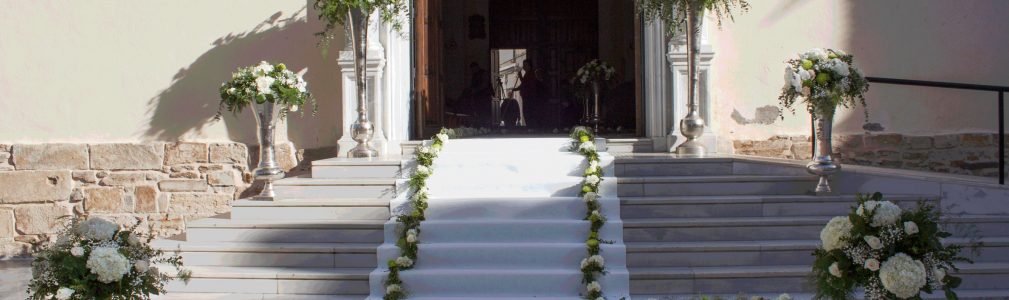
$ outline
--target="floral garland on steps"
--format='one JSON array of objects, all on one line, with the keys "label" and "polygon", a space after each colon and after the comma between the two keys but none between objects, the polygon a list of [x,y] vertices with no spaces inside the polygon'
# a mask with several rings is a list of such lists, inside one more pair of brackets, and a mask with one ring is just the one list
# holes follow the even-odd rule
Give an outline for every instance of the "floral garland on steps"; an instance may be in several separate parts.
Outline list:
[{"label": "floral garland on steps", "polygon": [[412,269],[418,257],[418,247],[420,232],[420,224],[425,218],[425,211],[428,206],[428,190],[426,182],[433,172],[432,168],[434,161],[438,156],[445,142],[449,141],[451,130],[442,128],[440,132],[432,137],[432,143],[430,147],[421,145],[415,152],[415,158],[417,165],[408,182],[412,194],[410,200],[413,209],[410,214],[397,216],[397,221],[403,226],[396,244],[400,251],[400,257],[388,261],[388,273],[385,283],[386,291],[383,300],[398,300],[407,298],[407,293],[399,276],[399,271]]},{"label": "floral garland on steps", "polygon": [[583,174],[584,178],[579,196],[583,199],[587,207],[585,220],[591,223],[589,236],[586,240],[587,257],[580,262],[580,269],[582,273],[582,283],[586,284],[586,293],[582,298],[590,300],[604,300],[601,284],[597,281],[598,277],[606,274],[604,258],[600,254],[602,244],[613,242],[600,240],[599,231],[607,220],[600,210],[602,205],[598,202],[599,194],[599,186],[602,181],[603,171],[599,164],[600,160],[594,141],[594,136],[588,128],[579,126],[574,128],[571,134],[572,142],[571,151],[579,153],[586,157],[588,161],[588,165]]}]

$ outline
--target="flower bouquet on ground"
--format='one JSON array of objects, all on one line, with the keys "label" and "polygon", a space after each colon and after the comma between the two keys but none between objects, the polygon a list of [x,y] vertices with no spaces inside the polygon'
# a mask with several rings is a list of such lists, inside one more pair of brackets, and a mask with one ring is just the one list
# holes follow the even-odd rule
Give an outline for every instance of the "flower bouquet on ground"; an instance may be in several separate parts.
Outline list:
[{"label": "flower bouquet on ground", "polygon": [[282,107],[280,117],[283,118],[289,112],[296,112],[308,102],[312,102],[314,113],[315,101],[307,90],[307,83],[300,75],[289,70],[283,63],[274,65],[264,61],[257,65],[241,68],[232,74],[232,79],[222,84],[220,91],[221,101],[216,119],[221,119],[223,109],[237,114],[250,105],[270,102]]},{"label": "flower bouquet on ground", "polygon": [[127,230],[120,230],[119,225],[103,219],[94,217],[85,220],[73,219],[59,234],[56,242],[44,248],[37,255],[32,265],[33,278],[29,283],[28,291],[29,299],[150,299],[150,295],[159,295],[165,293],[164,284],[173,277],[161,272],[156,265],[169,266],[179,271],[175,276],[187,282],[191,274],[182,268],[182,258],[176,255],[166,256],[162,251],[152,249],[149,244],[153,236],[142,236],[135,231],[137,224]]},{"label": "flower bouquet on ground", "polygon": [[918,299],[922,291],[929,293],[942,289],[948,299],[958,299],[954,290],[961,284],[961,279],[948,273],[958,270],[955,264],[959,262],[973,263],[967,258],[960,255],[963,245],[944,245],[941,240],[952,235],[941,228],[939,224],[941,213],[931,205],[921,201],[915,211],[904,211],[894,203],[883,200],[882,194],[876,193],[871,196],[858,195],[858,204],[848,215],[833,218],[820,233],[822,248],[813,251],[814,259],[813,272],[816,280],[816,299],[850,299],[857,287],[865,288],[865,299]]},{"label": "flower bouquet on ground", "polygon": [[797,59],[788,60],[785,72],[785,84],[779,97],[781,106],[793,112],[795,104],[801,97],[806,104],[808,111],[814,115],[832,115],[837,106],[852,107],[857,103],[865,106],[864,94],[868,89],[868,83],[858,68],[854,67],[854,61],[853,56],[839,50],[816,48],[800,55]]}]

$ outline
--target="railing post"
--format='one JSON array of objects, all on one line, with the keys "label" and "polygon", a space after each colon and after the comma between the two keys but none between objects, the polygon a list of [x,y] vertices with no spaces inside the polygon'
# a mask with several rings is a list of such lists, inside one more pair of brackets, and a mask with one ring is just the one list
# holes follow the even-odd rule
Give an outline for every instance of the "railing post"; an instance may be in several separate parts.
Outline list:
[{"label": "railing post", "polygon": [[811,136],[810,138],[812,142],[811,145],[811,156],[814,157],[816,156],[816,147],[817,143],[816,130],[816,121],[815,117],[811,114]]},{"label": "railing post", "polygon": [[1005,141],[1005,106],[1004,102],[1005,90],[999,91],[998,114],[998,131],[999,149],[998,153],[999,157],[999,184],[1005,185],[1006,170],[1005,159],[1005,150],[1006,146]]}]

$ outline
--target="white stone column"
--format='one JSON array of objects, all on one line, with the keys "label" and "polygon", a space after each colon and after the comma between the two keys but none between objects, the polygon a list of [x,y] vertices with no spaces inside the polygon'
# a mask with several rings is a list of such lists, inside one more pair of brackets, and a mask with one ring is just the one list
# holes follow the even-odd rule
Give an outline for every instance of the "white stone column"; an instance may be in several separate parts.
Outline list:
[{"label": "white stone column", "polygon": [[672,75],[666,58],[667,54],[667,46],[665,36],[665,26],[661,20],[642,23],[643,51],[644,85],[645,136],[651,139],[653,144],[653,151],[662,152],[667,151],[674,141],[669,134],[673,124],[672,111],[672,96],[671,87]]},{"label": "white stone column", "polygon": [[389,26],[383,26],[382,39],[386,53],[386,75],[383,79],[385,115],[383,117],[383,126],[388,144],[389,155],[396,155],[400,153],[402,143],[410,140],[411,102],[411,71],[412,67],[411,56],[412,47],[411,45],[409,28],[404,28],[401,32],[397,32]]},{"label": "white stone column", "polygon": [[[388,142],[385,132],[386,113],[385,102],[383,95],[383,81],[385,65],[385,49],[379,40],[380,36],[379,26],[374,21],[369,28],[368,48],[366,70],[366,76],[369,100],[368,115],[375,128],[374,136],[371,142],[372,147],[378,151],[380,156],[388,153]],[[338,141],[339,151],[338,156],[346,156],[346,152],[355,146],[356,142],[352,140],[351,125],[357,118],[357,110],[358,102],[356,96],[356,79],[354,67],[354,53],[348,49],[340,52],[338,63],[341,69],[342,82],[343,132],[341,137]],[[371,19],[377,20],[377,16]]]},{"label": "white stone column", "polygon": [[[680,133],[679,122],[688,113],[687,104],[687,79],[688,49],[684,33],[672,39],[666,56],[672,72],[672,124],[667,133],[670,138],[664,150],[668,151],[687,139]],[[699,112],[706,123],[704,134],[698,139],[706,148],[709,153],[724,152],[724,149],[717,149],[718,139],[715,128],[717,124],[712,117],[711,111],[713,106],[711,102],[709,81],[711,61],[715,54],[708,38],[709,23],[705,22],[702,28],[702,33],[700,39],[701,44],[699,56],[700,64],[698,68],[699,73]]]}]

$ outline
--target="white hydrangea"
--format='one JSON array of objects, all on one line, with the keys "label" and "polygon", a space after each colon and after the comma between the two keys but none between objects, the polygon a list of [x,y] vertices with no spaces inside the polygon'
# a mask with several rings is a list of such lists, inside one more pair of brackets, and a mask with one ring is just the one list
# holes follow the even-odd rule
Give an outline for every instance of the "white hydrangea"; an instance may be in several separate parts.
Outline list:
[{"label": "white hydrangea", "polygon": [[884,288],[898,297],[904,299],[913,297],[919,294],[921,288],[925,286],[926,282],[926,270],[924,264],[903,253],[897,253],[881,264],[879,277]]},{"label": "white hydrangea", "polygon": [[588,192],[583,195],[583,200],[588,203],[588,202],[592,202],[596,201],[599,197],[599,195],[597,193],[593,192]]},{"label": "white hydrangea", "polygon": [[880,263],[878,260],[874,259],[867,259],[864,264],[865,268],[871,271],[878,271],[880,267]]},{"label": "white hydrangea", "polygon": [[846,247],[848,243],[847,239],[850,235],[850,231],[852,230],[853,226],[847,216],[838,216],[831,219],[825,227],[821,230],[820,237],[823,249],[829,251]]},{"label": "white hydrangea", "polygon": [[397,293],[402,291],[402,287],[398,284],[391,284],[386,287],[386,293],[388,294]]},{"label": "white hydrangea", "polygon": [[834,276],[839,278],[843,275],[837,262],[833,262],[828,268],[829,273]]},{"label": "white hydrangea", "polygon": [[422,154],[428,154],[431,152],[431,148],[426,146],[421,146],[417,148],[417,151]]},{"label": "white hydrangea", "polygon": [[422,175],[427,175],[431,174],[431,170],[429,167],[422,165],[418,165],[416,169],[416,173]]},{"label": "white hydrangea", "polygon": [[65,287],[61,287],[56,293],[55,297],[59,300],[66,300],[71,298],[75,292],[75,290]]},{"label": "white hydrangea", "polygon": [[595,185],[599,183],[600,182],[600,178],[598,176],[594,175],[590,175],[585,177],[585,182],[590,185]]},{"label": "white hydrangea", "polygon": [[267,76],[262,76],[255,79],[256,89],[258,93],[264,95],[273,93],[271,87],[277,79]]},{"label": "white hydrangea", "polygon": [[592,292],[600,292],[601,290],[602,289],[600,284],[596,281],[591,281],[593,282],[588,283],[586,287],[587,291],[591,293]]},{"label": "white hydrangea", "polygon": [[600,255],[593,255],[588,258],[588,263],[596,265],[601,267],[605,265],[605,259]]},{"label": "white hydrangea", "polygon": [[910,235],[918,233],[919,231],[918,227],[916,223],[912,221],[907,221],[903,223],[903,227],[906,234]]},{"label": "white hydrangea", "polygon": [[266,75],[266,74],[271,72],[274,70],[274,66],[269,63],[265,61],[261,61],[259,65],[258,65],[254,68],[254,72],[258,75]]},{"label": "white hydrangea", "polygon": [[409,229],[407,232],[407,234],[406,239],[408,243],[416,243],[418,240],[418,233],[416,229]]},{"label": "white hydrangea", "polygon": [[400,266],[401,267],[409,267],[413,266],[414,262],[413,260],[408,257],[404,256],[403,256],[396,258],[396,264]]},{"label": "white hydrangea", "polygon": [[588,167],[586,168],[586,172],[590,172],[592,173],[596,172],[599,167],[599,163],[596,161],[590,161]]},{"label": "white hydrangea", "polygon": [[865,202],[865,209],[874,212],[870,225],[874,227],[880,227],[892,225],[899,221],[901,213],[901,208],[895,204],[889,201],[874,201],[870,200]]},{"label": "white hydrangea", "polygon": [[76,232],[85,238],[98,241],[111,240],[114,236],[115,232],[119,230],[119,226],[115,223],[104,219],[95,217],[96,218],[90,218],[78,224],[76,228],[75,227]]},{"label": "white hydrangea", "polygon": [[77,246],[75,246],[70,249],[70,251],[71,255],[75,257],[81,257],[85,254],[85,250],[83,247]]},{"label": "white hydrangea", "polygon": [[792,300],[792,298],[788,293],[784,293],[778,296],[777,300]]},{"label": "white hydrangea", "polygon": [[436,138],[441,141],[443,142],[447,142],[449,139],[449,138],[448,134],[442,133],[438,133],[440,134],[436,134]]},{"label": "white hydrangea", "polygon": [[849,65],[845,62],[837,58],[835,58],[830,60],[830,68],[834,73],[843,77],[846,77],[850,75],[850,69]]},{"label": "white hydrangea", "polygon": [[826,60],[828,57],[827,51],[821,48],[815,48],[801,55],[802,59],[815,60]]},{"label": "white hydrangea", "polygon": [[139,260],[134,263],[134,270],[135,270],[140,273],[144,273],[148,271],[150,266],[148,261],[144,260]]},{"label": "white hydrangea", "polygon": [[579,150],[582,151],[586,151],[586,150],[590,151],[594,151],[597,149],[596,148],[595,144],[591,141],[586,141],[588,142],[582,142],[579,146]]},{"label": "white hydrangea", "polygon": [[864,241],[873,249],[878,250],[884,247],[883,246],[882,242],[879,238],[874,236],[870,235],[863,237]]},{"label": "white hydrangea", "polygon": [[98,276],[98,280],[104,283],[108,283],[115,282],[121,279],[127,274],[131,267],[130,261],[118,251],[120,249],[113,247],[95,247],[91,252],[86,265],[90,271]]}]

